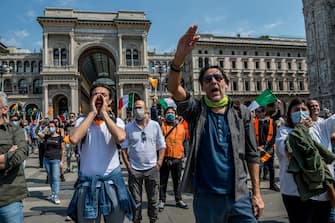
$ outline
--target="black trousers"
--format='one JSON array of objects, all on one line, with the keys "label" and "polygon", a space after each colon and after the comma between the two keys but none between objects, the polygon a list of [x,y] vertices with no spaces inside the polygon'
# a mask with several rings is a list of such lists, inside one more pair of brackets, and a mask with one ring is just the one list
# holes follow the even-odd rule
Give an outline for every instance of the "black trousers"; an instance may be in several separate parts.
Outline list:
[{"label": "black trousers", "polygon": [[328,223],[330,215],[331,207],[329,201],[318,201],[310,199],[306,201],[302,201],[300,197],[296,196],[291,196],[282,194],[282,197],[284,205],[288,214],[289,219],[290,223]]},{"label": "black trousers", "polygon": [[160,188],[159,199],[163,201],[164,203],[166,200],[166,194],[168,181],[169,177],[169,173],[171,172],[173,184],[173,188],[176,202],[182,200],[181,193],[179,189],[179,187],[181,180],[182,165],[182,161],[181,159],[165,157],[164,160],[160,170]]},{"label": "black trousers", "polygon": [[43,168],[43,162],[44,156],[45,146],[43,142],[39,142],[38,147],[39,163],[39,167],[42,168]]}]

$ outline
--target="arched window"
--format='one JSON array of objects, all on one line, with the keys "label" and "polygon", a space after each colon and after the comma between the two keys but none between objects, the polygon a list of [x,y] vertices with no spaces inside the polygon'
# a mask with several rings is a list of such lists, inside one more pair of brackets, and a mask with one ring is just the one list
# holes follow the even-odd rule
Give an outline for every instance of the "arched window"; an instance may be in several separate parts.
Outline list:
[{"label": "arched window", "polygon": [[42,70],[42,61],[39,61],[38,73],[39,72],[43,71]]},{"label": "arched window", "polygon": [[24,70],[25,74],[27,72],[29,72],[30,63],[27,61],[25,61],[24,64]]},{"label": "arched window", "polygon": [[138,50],[134,49],[133,52],[133,64],[134,66],[138,66],[139,64],[139,55]]},{"label": "arched window", "polygon": [[33,94],[41,94],[42,92],[42,83],[43,83],[41,79],[37,79],[33,81]]},{"label": "arched window", "polygon": [[54,49],[53,52],[53,61],[55,66],[58,66],[59,64],[59,49]]},{"label": "arched window", "polygon": [[36,61],[32,61],[31,64],[31,72],[33,73],[37,73],[38,72],[38,68],[37,63]]},{"label": "arched window", "polygon": [[65,48],[62,48],[61,51],[61,64],[62,66],[67,65],[67,53]]},{"label": "arched window", "polygon": [[128,49],[126,51],[126,64],[127,66],[131,66],[132,64],[132,58],[131,51],[132,50]]},{"label": "arched window", "polygon": [[205,67],[208,67],[209,65],[209,59],[206,57],[204,61],[205,61]]},{"label": "arched window", "polygon": [[22,63],[21,61],[17,61],[17,73],[22,73],[23,72],[23,68]]},{"label": "arched window", "polygon": [[200,57],[199,56],[198,63],[198,67],[201,68],[203,67],[203,59]]},{"label": "arched window", "polygon": [[4,92],[12,92],[13,91],[11,79],[5,79],[4,82]]},{"label": "arched window", "polygon": [[15,69],[15,65],[14,61],[11,61],[10,60],[9,65],[12,69],[12,72],[16,71],[13,69]]},{"label": "arched window", "polygon": [[28,92],[28,85],[26,80],[25,79],[21,79],[18,83],[18,90],[20,94],[27,94]]}]

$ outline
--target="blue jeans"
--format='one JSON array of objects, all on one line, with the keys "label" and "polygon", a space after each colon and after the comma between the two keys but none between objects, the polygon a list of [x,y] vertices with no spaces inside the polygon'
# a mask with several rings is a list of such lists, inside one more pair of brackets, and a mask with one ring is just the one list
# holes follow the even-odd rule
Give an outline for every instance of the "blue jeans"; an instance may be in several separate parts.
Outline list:
[{"label": "blue jeans", "polygon": [[21,201],[17,202],[14,202],[7,205],[3,206],[0,207],[0,223],[23,223],[23,205]]},{"label": "blue jeans", "polygon": [[60,160],[50,160],[46,158],[44,158],[44,165],[48,176],[48,180],[51,188],[52,194],[58,196],[59,192],[59,186],[60,168]]},{"label": "blue jeans", "polygon": [[252,223],[258,223],[253,213],[250,195],[247,194],[235,202],[233,196],[229,195],[222,195],[216,194],[195,192],[194,196],[193,205],[193,209],[196,221],[196,223]]}]

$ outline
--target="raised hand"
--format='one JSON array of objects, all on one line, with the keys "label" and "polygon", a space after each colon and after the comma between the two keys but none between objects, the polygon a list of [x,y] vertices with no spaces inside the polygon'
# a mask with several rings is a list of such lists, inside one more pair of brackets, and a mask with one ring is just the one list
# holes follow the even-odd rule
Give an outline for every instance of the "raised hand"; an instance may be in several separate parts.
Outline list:
[{"label": "raised hand", "polygon": [[188,54],[192,51],[196,43],[200,38],[200,35],[196,34],[198,27],[197,25],[194,25],[190,27],[189,28],[184,35],[180,38],[178,43],[177,48],[174,59],[174,65],[178,66],[180,67],[183,63],[186,56]]}]

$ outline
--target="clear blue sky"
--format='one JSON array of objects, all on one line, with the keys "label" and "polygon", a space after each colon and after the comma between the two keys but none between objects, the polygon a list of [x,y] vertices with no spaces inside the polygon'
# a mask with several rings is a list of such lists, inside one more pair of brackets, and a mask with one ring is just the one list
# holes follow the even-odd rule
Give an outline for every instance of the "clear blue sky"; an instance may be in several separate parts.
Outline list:
[{"label": "clear blue sky", "polygon": [[41,48],[42,40],[42,30],[36,20],[37,16],[43,16],[43,11],[45,7],[72,8],[76,10],[100,11],[137,10],[144,11],[149,19],[152,23],[148,38],[148,44],[149,50],[155,49],[159,52],[166,52],[174,49],[179,37],[191,24],[199,24],[199,33],[209,33],[217,35],[230,36],[235,36],[239,33],[242,36],[250,36],[257,37],[263,35],[297,37],[305,38],[304,20],[302,10],[302,0],[191,0],[76,0],[1,0],[0,27],[0,34],[1,42],[8,46],[13,46],[28,49],[33,52],[35,48],[37,52]]}]

